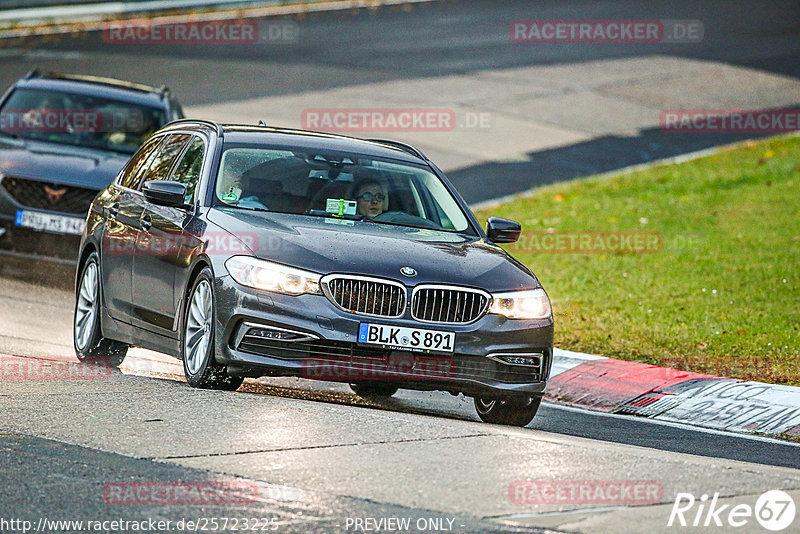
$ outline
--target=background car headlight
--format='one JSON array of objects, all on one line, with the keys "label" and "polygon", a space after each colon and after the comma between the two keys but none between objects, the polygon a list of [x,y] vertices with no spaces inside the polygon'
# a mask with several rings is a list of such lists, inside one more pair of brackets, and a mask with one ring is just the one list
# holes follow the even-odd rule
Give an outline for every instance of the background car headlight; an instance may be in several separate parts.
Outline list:
[{"label": "background car headlight", "polygon": [[226,268],[235,281],[245,286],[268,291],[272,291],[295,295],[306,293],[321,294],[319,283],[321,275],[247,256],[235,256],[228,259],[225,263]]},{"label": "background car headlight", "polygon": [[551,305],[548,297],[544,290],[540,288],[532,290],[514,292],[498,293],[492,295],[492,301],[489,309],[489,313],[500,314],[509,318],[522,319],[541,319],[551,316]]}]

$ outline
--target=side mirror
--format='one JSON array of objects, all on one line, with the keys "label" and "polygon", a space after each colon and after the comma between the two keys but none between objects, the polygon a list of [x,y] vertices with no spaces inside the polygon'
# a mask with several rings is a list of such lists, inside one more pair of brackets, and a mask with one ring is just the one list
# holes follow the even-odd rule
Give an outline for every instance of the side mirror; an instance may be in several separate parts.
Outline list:
[{"label": "side mirror", "polygon": [[183,208],[185,204],[184,200],[187,190],[185,185],[179,182],[158,180],[144,182],[142,189],[144,195],[147,200],[155,204],[171,207],[176,207]]},{"label": "side mirror", "polygon": [[513,243],[517,241],[521,232],[521,226],[518,222],[498,217],[489,217],[487,222],[486,233],[489,241],[496,243]]}]

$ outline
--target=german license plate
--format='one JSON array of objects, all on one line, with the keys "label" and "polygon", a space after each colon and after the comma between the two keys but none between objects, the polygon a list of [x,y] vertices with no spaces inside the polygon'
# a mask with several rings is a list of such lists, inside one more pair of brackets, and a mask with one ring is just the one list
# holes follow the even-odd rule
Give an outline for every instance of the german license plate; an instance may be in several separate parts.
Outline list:
[{"label": "german license plate", "polygon": [[367,344],[380,345],[385,347],[405,350],[454,352],[455,333],[441,331],[365,323],[360,323],[358,342]]},{"label": "german license plate", "polygon": [[29,228],[36,230],[56,233],[80,235],[83,231],[84,224],[85,222],[83,218],[66,216],[26,210],[17,210],[15,222],[17,226]]}]

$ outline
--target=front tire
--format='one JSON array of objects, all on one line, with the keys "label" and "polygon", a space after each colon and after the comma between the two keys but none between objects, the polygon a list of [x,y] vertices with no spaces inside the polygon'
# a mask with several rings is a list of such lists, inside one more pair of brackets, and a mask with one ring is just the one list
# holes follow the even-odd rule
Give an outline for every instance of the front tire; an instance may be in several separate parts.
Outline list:
[{"label": "front tire", "polygon": [[123,361],[127,353],[128,345],[114,340],[103,338],[100,325],[101,305],[101,288],[99,262],[99,255],[93,251],[84,264],[80,274],[80,281],[76,295],[76,301],[74,313],[73,343],[77,358],[83,362],[103,363],[118,367]]},{"label": "front tire", "polygon": [[524,397],[500,399],[491,399],[476,397],[474,401],[477,413],[483,422],[490,423],[526,427],[534,418],[539,408],[542,398],[540,395],[534,397]]},{"label": "front tire", "polygon": [[236,377],[228,375],[225,367],[218,364],[214,358],[215,345],[214,328],[215,309],[212,271],[206,266],[196,279],[188,296],[181,337],[182,357],[185,376],[188,384],[192,387],[230,391],[235,391],[243,383],[243,377]]}]

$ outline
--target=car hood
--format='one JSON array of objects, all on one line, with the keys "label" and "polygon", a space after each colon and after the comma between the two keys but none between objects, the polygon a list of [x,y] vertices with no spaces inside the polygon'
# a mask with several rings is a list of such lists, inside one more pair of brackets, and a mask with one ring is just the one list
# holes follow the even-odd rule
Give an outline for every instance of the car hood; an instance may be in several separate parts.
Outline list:
[{"label": "car hood", "polygon": [[[444,283],[481,288],[491,291],[526,289],[540,287],[538,280],[526,267],[511,257],[499,247],[479,238],[456,233],[380,224],[363,221],[346,221],[330,218],[248,211],[239,209],[211,209],[208,215],[209,221],[234,234],[250,247],[257,257],[301,268],[323,274],[339,272],[376,276],[398,280],[409,286],[425,283]],[[418,271],[415,277],[404,277],[399,270],[404,267],[410,267]]]},{"label": "car hood", "polygon": [[109,185],[126,163],[132,154],[127,154],[44,142],[13,139],[0,139],[0,174],[38,180],[99,190]]}]

